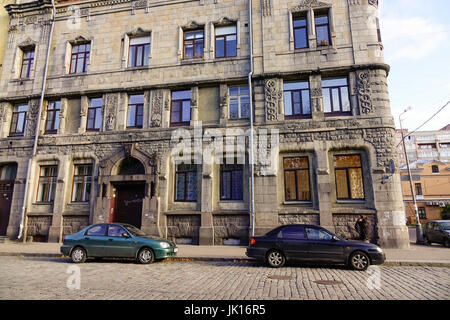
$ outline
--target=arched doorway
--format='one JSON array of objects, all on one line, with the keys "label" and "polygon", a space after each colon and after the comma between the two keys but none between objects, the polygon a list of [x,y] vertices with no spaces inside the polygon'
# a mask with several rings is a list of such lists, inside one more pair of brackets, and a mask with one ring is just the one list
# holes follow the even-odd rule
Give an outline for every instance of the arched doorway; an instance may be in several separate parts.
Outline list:
[{"label": "arched doorway", "polygon": [[14,182],[16,178],[17,170],[17,163],[13,163],[9,164],[0,165],[0,236],[3,236],[7,234],[7,230],[9,223],[11,207],[14,186]]},{"label": "arched doorway", "polygon": [[92,223],[104,222],[106,221],[113,222],[128,223],[152,234],[158,234],[157,222],[158,220],[158,196],[157,192],[159,163],[156,154],[151,155],[140,149],[137,144],[134,143],[123,146],[108,157],[100,161],[98,181],[99,191],[96,199]]},{"label": "arched doorway", "polygon": [[[113,182],[113,196],[111,205],[112,213],[109,218],[109,222],[117,222],[130,224],[140,229],[142,225],[142,217],[143,201],[145,197],[145,181],[141,181],[121,181]],[[120,161],[117,167],[116,175],[124,177],[127,177],[139,175],[145,175],[145,169],[142,163],[136,158],[129,156]]]}]

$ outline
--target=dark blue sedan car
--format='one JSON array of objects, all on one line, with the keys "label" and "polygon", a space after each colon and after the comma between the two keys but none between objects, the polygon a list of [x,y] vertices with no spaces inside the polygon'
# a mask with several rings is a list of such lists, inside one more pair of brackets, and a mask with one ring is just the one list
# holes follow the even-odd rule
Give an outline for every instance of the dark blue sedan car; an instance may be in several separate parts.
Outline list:
[{"label": "dark blue sedan car", "polygon": [[381,248],[374,244],[359,241],[342,239],[329,231],[319,226],[311,225],[286,225],[278,227],[269,232],[264,236],[251,238],[249,247],[247,248],[246,255],[257,259],[263,260],[271,267],[277,268],[283,266],[287,260],[318,263],[330,263],[345,264],[356,270],[366,270],[371,264],[375,265],[384,263],[386,258]]},{"label": "dark blue sedan car", "polygon": [[65,236],[63,244],[60,249],[62,254],[66,256],[70,256],[73,262],[78,263],[82,263],[88,258],[101,258],[105,257],[126,258],[135,258],[139,263],[146,264],[150,263],[157,259],[162,259],[176,256],[178,249],[174,243],[166,239],[147,235],[142,231],[131,225],[116,223],[102,223],[89,226],[74,234]]}]

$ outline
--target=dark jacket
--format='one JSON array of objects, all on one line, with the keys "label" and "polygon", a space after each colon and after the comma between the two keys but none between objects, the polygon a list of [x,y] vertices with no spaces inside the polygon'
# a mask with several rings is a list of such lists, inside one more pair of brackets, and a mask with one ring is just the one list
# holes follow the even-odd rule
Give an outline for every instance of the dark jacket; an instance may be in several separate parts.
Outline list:
[{"label": "dark jacket", "polygon": [[359,239],[362,240],[367,240],[368,238],[368,223],[366,219],[358,219],[355,225],[355,228],[359,235]]}]

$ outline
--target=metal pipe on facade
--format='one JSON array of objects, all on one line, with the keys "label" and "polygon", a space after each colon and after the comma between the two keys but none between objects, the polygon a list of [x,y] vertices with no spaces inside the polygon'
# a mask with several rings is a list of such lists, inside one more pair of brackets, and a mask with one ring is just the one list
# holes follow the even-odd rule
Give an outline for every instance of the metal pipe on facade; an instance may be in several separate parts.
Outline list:
[{"label": "metal pipe on facade", "polygon": [[40,120],[42,112],[42,108],[44,99],[44,95],[46,87],[47,76],[49,59],[55,19],[56,10],[54,0],[51,0],[52,8],[52,15],[47,48],[46,57],[43,76],[42,81],[42,86],[40,98],[39,109],[36,120],[35,132],[33,148],[33,152],[28,161],[27,172],[24,194],[23,203],[21,213],[21,219],[19,227],[19,233],[17,239],[21,238],[23,234],[25,217],[27,206],[27,201],[29,185],[29,182],[31,174],[31,169],[32,161],[35,156],[37,152],[37,148],[39,132],[39,128]]},{"label": "metal pipe on facade", "polygon": [[250,153],[249,159],[250,167],[250,204],[251,226],[251,236],[253,237],[255,234],[255,212],[254,207],[255,203],[254,188],[254,137],[253,130],[254,132],[253,123],[253,118],[254,114],[253,109],[253,98],[252,81],[252,77],[254,72],[253,63],[253,48],[252,17],[252,0],[248,0],[249,27],[249,36],[250,58],[250,71],[248,75],[248,80],[250,103],[250,137],[249,135]]}]

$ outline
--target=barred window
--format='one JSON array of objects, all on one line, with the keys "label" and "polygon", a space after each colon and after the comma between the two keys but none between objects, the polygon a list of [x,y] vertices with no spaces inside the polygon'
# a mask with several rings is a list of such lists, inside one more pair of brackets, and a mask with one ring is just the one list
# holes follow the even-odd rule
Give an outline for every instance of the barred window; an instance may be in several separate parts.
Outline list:
[{"label": "barred window", "polygon": [[175,201],[197,201],[197,165],[178,164],[176,168]]}]

